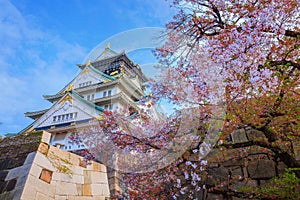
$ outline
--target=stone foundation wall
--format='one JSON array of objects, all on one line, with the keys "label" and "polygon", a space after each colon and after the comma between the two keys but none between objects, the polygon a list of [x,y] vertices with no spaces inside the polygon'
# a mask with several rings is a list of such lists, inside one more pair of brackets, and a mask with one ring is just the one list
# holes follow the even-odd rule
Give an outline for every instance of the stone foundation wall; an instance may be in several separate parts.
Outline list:
[{"label": "stone foundation wall", "polygon": [[[205,185],[205,189],[201,189],[195,197],[201,200],[221,200],[225,199],[240,200],[247,199],[247,197],[238,197],[241,193],[241,188],[245,187],[252,187],[254,188],[266,186],[271,180],[273,178],[283,173],[287,167],[279,158],[274,157],[274,153],[267,149],[255,145],[253,146],[236,149],[214,149],[206,158],[208,162],[207,170],[207,174],[204,179],[203,184]],[[252,129],[247,128],[238,130],[232,133],[229,142],[233,144],[244,143],[253,140],[265,139],[263,133]],[[294,148],[296,157],[296,159],[300,161],[299,153],[299,149]]]},{"label": "stone foundation wall", "polygon": [[72,200],[83,200],[106,199],[110,196],[108,180],[106,166],[93,161],[89,166],[84,162],[82,157],[59,149],[49,145],[51,133],[43,132],[29,136],[22,135],[12,138],[8,138],[0,142],[0,199],[42,200],[40,199],[59,200],[67,199]]}]

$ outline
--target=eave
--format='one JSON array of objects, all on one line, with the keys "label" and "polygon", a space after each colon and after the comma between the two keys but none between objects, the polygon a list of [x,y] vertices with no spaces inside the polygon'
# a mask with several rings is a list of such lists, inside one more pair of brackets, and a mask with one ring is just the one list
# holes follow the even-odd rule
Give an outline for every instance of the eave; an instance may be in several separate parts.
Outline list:
[{"label": "eave", "polygon": [[26,117],[28,117],[35,120],[39,118],[40,117],[49,110],[49,108],[47,109],[37,111],[29,112],[24,113]]}]

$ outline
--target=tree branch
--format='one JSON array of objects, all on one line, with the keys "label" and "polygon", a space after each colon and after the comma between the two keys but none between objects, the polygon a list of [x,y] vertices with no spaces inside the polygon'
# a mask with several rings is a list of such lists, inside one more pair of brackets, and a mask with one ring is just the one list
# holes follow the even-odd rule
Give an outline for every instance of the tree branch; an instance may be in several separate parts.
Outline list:
[{"label": "tree branch", "polygon": [[288,30],[285,31],[285,36],[291,37],[298,38],[300,37],[300,32],[299,32]]}]

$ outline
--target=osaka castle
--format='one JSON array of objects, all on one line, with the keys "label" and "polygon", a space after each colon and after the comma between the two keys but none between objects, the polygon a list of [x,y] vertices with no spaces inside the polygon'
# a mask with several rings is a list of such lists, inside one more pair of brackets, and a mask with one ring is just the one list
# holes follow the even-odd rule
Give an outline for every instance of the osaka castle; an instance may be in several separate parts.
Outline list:
[{"label": "osaka castle", "polygon": [[[106,48],[93,60],[86,63],[77,65],[80,69],[79,74],[60,90],[56,94],[44,95],[44,99],[52,103],[51,107],[46,109],[32,112],[26,112],[25,116],[33,119],[35,121],[21,132],[28,132],[43,130],[52,134],[50,145],[54,146],[61,149],[69,151],[84,149],[84,144],[72,144],[69,140],[69,136],[73,133],[87,126],[90,120],[95,118],[99,120],[104,119],[104,110],[113,111],[117,109],[122,109],[129,106],[133,110],[138,111],[140,105],[137,102],[145,95],[143,85],[147,80],[139,65],[132,62],[124,52],[118,53],[114,51],[110,48],[110,44],[107,44]],[[158,113],[153,110],[153,117],[159,117]]]}]

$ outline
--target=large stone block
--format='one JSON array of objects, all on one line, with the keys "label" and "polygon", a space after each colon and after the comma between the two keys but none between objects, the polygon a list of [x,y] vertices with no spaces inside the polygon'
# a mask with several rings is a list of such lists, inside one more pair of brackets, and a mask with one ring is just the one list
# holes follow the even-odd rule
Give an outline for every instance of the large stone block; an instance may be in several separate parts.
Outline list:
[{"label": "large stone block", "polygon": [[41,143],[38,148],[38,151],[43,154],[46,155],[47,155],[49,147],[49,145],[45,143]]},{"label": "large stone block", "polygon": [[41,138],[41,142],[48,144],[50,143],[51,135],[51,133],[44,131],[43,130],[43,134]]},{"label": "large stone block", "polygon": [[224,168],[210,168],[212,169],[208,169],[208,176],[206,182],[207,185],[212,186],[220,184],[224,184],[227,185],[228,178],[229,172],[228,174],[228,169]]},{"label": "large stone block", "polygon": [[91,167],[91,170],[96,171],[103,172],[107,172],[107,170],[105,166],[104,165],[93,161],[91,165],[87,167],[89,168],[86,169],[90,169]]},{"label": "large stone block", "polygon": [[247,168],[248,172],[250,178],[255,179],[268,179],[273,178],[276,174],[275,168],[275,164],[273,161],[269,160],[256,160],[258,161],[254,161],[250,162]]},{"label": "large stone block", "polygon": [[246,129],[239,129],[231,133],[232,142],[235,143],[240,143],[247,142],[248,140],[245,130]]},{"label": "large stone block", "polygon": [[83,184],[84,182],[84,176],[82,175],[72,174],[68,174],[60,173],[60,181],[66,182],[73,183]]},{"label": "large stone block", "polygon": [[92,194],[95,195],[109,196],[109,189],[108,184],[93,184],[91,185],[92,189]]},{"label": "large stone block", "polygon": [[38,178],[39,178],[43,168],[40,166],[34,163],[33,163],[30,170],[29,174],[30,174],[35,177]]},{"label": "large stone block", "polygon": [[43,168],[45,168],[51,171],[56,171],[56,169],[47,157],[39,152],[37,152],[34,160],[34,163],[38,165]]},{"label": "large stone block", "polygon": [[49,197],[55,198],[55,186],[51,184],[49,184],[31,175],[29,175],[24,187],[24,190],[21,199],[24,199],[29,200],[34,199],[37,192],[43,193]]},{"label": "large stone block", "polygon": [[76,184],[77,192],[79,196],[82,196],[83,194],[83,184]]},{"label": "large stone block", "polygon": [[35,199],[38,200],[44,200],[48,199],[48,196],[47,195],[40,192],[37,192],[36,195]]},{"label": "large stone block", "polygon": [[94,171],[84,170],[84,183],[107,183],[107,181],[108,183],[107,174],[103,172]]},{"label": "large stone block", "polygon": [[237,180],[239,180],[243,178],[244,176],[243,171],[241,167],[235,167],[237,168],[232,168],[230,169],[231,173],[231,178]]},{"label": "large stone block", "polygon": [[81,175],[83,175],[83,170],[84,172],[85,168],[78,166],[72,165],[74,166],[70,166],[70,170],[72,171],[72,174]]},{"label": "large stone block", "polygon": [[91,184],[83,184],[82,187],[82,195],[85,196],[92,196],[92,188]]},{"label": "large stone block", "polygon": [[60,182],[56,182],[56,194],[59,195],[74,195],[74,196],[78,195],[77,187],[75,183]]},{"label": "large stone block", "polygon": [[265,138],[265,134],[264,136],[263,132],[253,129],[248,127],[247,129],[246,127],[246,133],[248,137],[248,139],[252,141],[256,140],[260,140]]}]

